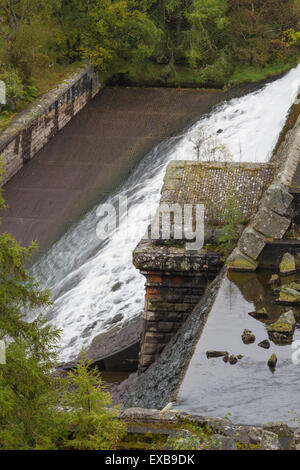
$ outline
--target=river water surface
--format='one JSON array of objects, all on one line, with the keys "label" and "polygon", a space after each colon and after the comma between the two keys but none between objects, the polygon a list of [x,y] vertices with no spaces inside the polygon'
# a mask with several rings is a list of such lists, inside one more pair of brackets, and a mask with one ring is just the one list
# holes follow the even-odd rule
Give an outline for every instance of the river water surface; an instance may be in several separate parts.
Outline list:
[{"label": "river water surface", "polygon": [[150,208],[155,209],[158,203],[166,166],[172,160],[191,160],[196,158],[191,139],[195,139],[198,128],[204,128],[206,132],[213,135],[222,130],[218,135],[222,142],[227,146],[235,161],[260,162],[268,161],[283,127],[290,107],[298,94],[300,83],[300,65],[283,77],[267,85],[256,91],[224,103],[215,108],[210,115],[204,117],[177,136],[162,142],[143,158],[141,162],[117,191],[109,196],[106,201],[117,205],[119,195],[128,197],[129,215],[129,223],[124,219],[120,220],[119,231],[105,240],[97,238],[96,229],[99,219],[96,206],[84,216],[81,221],[70,228],[32,267],[32,273],[43,287],[51,288],[54,305],[48,313],[49,320],[62,330],[60,357],[62,361],[70,361],[75,358],[83,347],[87,349],[93,338],[100,333],[108,330],[115,321],[121,324],[142,314],[144,299],[144,279],[132,265],[132,252],[148,226]]}]

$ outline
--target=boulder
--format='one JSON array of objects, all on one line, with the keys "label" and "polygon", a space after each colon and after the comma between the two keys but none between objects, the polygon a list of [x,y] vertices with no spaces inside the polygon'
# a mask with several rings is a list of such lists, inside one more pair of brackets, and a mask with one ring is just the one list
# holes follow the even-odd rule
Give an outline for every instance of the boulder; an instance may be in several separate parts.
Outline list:
[{"label": "boulder", "polygon": [[273,341],[278,344],[290,344],[292,341],[295,328],[296,322],[293,311],[291,310],[281,315],[277,321],[268,327],[268,332],[269,338]]},{"label": "boulder", "polygon": [[253,259],[257,259],[265,246],[268,240],[261,234],[257,232],[251,227],[247,227],[244,231],[240,239],[239,243],[239,247],[242,253],[248,256]]},{"label": "boulder", "polygon": [[249,315],[258,320],[264,321],[269,319],[269,316],[265,308],[263,308],[259,310],[254,312],[249,312]]},{"label": "boulder", "polygon": [[261,342],[257,345],[260,347],[265,349],[269,349],[270,347],[270,342],[267,340],[265,340]]},{"label": "boulder", "polygon": [[231,355],[229,358],[229,362],[231,365],[235,365],[238,361],[238,359],[235,355]]},{"label": "boulder", "polygon": [[206,355],[208,359],[212,358],[216,358],[221,357],[228,356],[228,352],[224,351],[221,351],[211,350],[206,352]]},{"label": "boulder", "polygon": [[293,200],[293,196],[282,186],[277,185],[273,183],[268,189],[265,194],[264,199],[264,205],[269,209],[275,212],[280,215],[286,215],[287,212]]},{"label": "boulder", "polygon": [[254,220],[254,229],[266,236],[271,238],[278,239],[282,239],[288,229],[290,225],[290,219],[281,216],[271,210],[264,207],[261,207],[257,213]]},{"label": "boulder", "polygon": [[248,432],[248,436],[249,440],[250,443],[256,445],[260,444],[262,439],[262,432],[263,432],[261,428],[253,427],[251,427]]},{"label": "boulder", "polygon": [[293,255],[287,252],[287,253],[284,254],[280,263],[280,274],[283,275],[288,275],[292,274],[296,272],[296,268],[295,259]]},{"label": "boulder", "polygon": [[224,356],[222,360],[226,363],[228,363],[229,359],[229,355],[228,354]]},{"label": "boulder", "polygon": [[232,451],[233,450],[237,450],[236,442],[233,438],[220,435],[216,434],[206,443],[204,443],[203,447],[208,449],[211,450],[219,450],[223,451],[228,450]]},{"label": "boulder", "polygon": [[[292,287],[296,285],[293,283],[292,284],[286,285],[281,287],[280,291],[280,295],[278,300],[277,303],[281,303],[285,305],[296,305],[300,303],[300,292],[294,288]],[[298,289],[298,283],[296,286],[297,286]]]},{"label": "boulder", "polygon": [[236,248],[227,259],[226,264],[231,271],[246,272],[254,272],[257,268],[259,263],[255,260],[244,254],[237,248]]},{"label": "boulder", "polygon": [[288,426],[285,422],[279,421],[275,421],[277,422],[270,422],[263,425],[263,429],[276,434],[279,438],[286,437],[291,437],[293,436],[293,432]]},{"label": "boulder", "polygon": [[255,342],[255,336],[251,330],[245,329],[242,335],[242,340],[244,343],[245,344],[250,344]]},{"label": "boulder", "polygon": [[277,434],[274,433],[266,430],[263,430],[262,434],[261,439],[260,449],[263,450],[272,450],[270,451],[280,450],[279,438],[278,438]]},{"label": "boulder", "polygon": [[279,280],[279,278],[278,274],[273,274],[269,280],[268,283],[270,285],[274,285],[278,284]]},{"label": "boulder", "polygon": [[269,367],[269,368],[274,369],[275,369],[277,362],[277,358],[276,354],[272,354],[272,355],[268,361],[268,363],[267,363]]}]

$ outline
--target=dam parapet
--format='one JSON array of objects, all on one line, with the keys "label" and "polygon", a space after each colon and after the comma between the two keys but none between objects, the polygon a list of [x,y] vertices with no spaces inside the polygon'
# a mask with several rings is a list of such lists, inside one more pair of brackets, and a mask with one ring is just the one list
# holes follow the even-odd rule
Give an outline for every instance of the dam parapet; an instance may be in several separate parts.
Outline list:
[{"label": "dam parapet", "polygon": [[93,66],[88,65],[83,67],[69,78],[64,80],[59,86],[43,96],[19,114],[5,130],[0,135],[0,153],[4,167],[4,171],[2,185],[6,183],[30,160],[49,142],[52,137],[56,134],[99,92],[102,87],[98,75]]}]

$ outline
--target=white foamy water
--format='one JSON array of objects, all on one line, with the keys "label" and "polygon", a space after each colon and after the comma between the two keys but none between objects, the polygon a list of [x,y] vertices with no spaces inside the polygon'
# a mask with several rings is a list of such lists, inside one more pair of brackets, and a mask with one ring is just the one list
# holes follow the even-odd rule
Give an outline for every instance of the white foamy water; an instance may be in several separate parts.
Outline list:
[{"label": "white foamy water", "polygon": [[196,158],[191,140],[197,136],[197,129],[202,128],[209,134],[215,134],[222,129],[218,137],[228,148],[236,161],[268,162],[286,119],[288,111],[297,96],[300,85],[300,65],[282,78],[248,95],[226,102],[219,106],[208,116],[201,119],[181,135],[164,141],[146,155],[135,170],[116,192],[105,201],[117,205],[119,195],[128,197],[129,217],[128,236],[122,236],[126,231],[126,219],[120,221],[119,234],[115,233],[108,240],[102,241],[97,238],[96,227],[99,222],[96,206],[79,221],[32,266],[32,273],[42,286],[51,288],[54,305],[48,313],[49,320],[62,330],[61,353],[61,361],[69,361],[75,358],[83,347],[87,348],[96,335],[109,329],[113,318],[118,314],[122,314],[121,323],[142,313],[144,299],[144,279],[132,265],[132,252],[146,230],[150,208],[158,205],[161,188],[166,166],[171,160],[192,160]]}]

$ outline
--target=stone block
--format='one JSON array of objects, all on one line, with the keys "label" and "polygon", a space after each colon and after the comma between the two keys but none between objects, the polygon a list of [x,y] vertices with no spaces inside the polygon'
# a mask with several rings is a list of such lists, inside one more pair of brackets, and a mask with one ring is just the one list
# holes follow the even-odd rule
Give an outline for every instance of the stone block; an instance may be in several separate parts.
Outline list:
[{"label": "stone block", "polygon": [[264,206],[282,216],[286,214],[288,209],[290,205],[293,200],[293,196],[281,186],[274,184],[268,188],[265,194],[264,201]]},{"label": "stone block", "polygon": [[265,237],[261,234],[257,232],[252,228],[248,227],[243,233],[241,238],[239,242],[239,247],[240,251],[251,258],[256,260],[259,256],[265,246],[267,241]]},{"label": "stone block", "polygon": [[255,260],[240,252],[241,251],[237,248],[236,248],[229,257],[226,262],[226,264],[230,270],[234,271],[247,272],[254,272],[257,268],[259,263]]},{"label": "stone block", "polygon": [[254,229],[266,236],[271,238],[278,239],[282,239],[289,227],[291,222],[288,218],[281,216],[274,212],[262,206],[258,212],[255,217],[253,225]]}]

